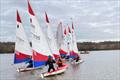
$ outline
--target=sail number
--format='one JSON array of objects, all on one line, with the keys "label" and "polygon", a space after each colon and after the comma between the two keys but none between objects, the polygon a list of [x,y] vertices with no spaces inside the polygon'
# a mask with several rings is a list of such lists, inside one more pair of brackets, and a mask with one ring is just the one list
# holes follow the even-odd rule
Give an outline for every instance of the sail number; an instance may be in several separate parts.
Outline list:
[{"label": "sail number", "polygon": [[36,35],[35,32],[35,25],[31,24],[31,25],[33,29],[32,28],[33,32],[32,33],[34,38],[37,40],[40,40],[40,36]]},{"label": "sail number", "polygon": [[40,36],[36,36],[38,35],[32,33],[34,38],[38,40],[40,40]]},{"label": "sail number", "polygon": [[23,43],[25,41],[23,39],[17,36],[17,38],[19,42],[19,43]]}]

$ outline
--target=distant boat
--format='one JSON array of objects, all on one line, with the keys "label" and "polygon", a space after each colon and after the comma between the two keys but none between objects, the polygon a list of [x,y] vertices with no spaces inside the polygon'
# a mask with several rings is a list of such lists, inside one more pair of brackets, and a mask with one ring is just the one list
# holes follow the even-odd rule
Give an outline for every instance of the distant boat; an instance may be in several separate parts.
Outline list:
[{"label": "distant boat", "polygon": [[68,52],[68,47],[67,40],[66,36],[67,38],[67,32],[65,27],[63,37],[63,43],[62,41],[61,46],[59,50],[61,56],[64,57],[66,56]]},{"label": "distant boat", "polygon": [[80,51],[80,54],[89,54],[91,52],[89,51]]},{"label": "distant boat", "polygon": [[30,59],[30,56],[32,56],[32,51],[28,40],[27,39],[24,29],[22,25],[22,22],[19,14],[17,10],[17,14],[16,12],[17,16],[17,24],[16,28],[17,26],[16,31],[16,35],[15,48],[14,60],[14,64],[19,63],[25,62]]},{"label": "distant boat", "polygon": [[73,45],[72,42],[72,32],[70,27],[68,25],[67,28],[67,42],[68,50],[68,54],[67,54],[69,57],[70,58],[74,57],[71,55]]},{"label": "distant boat", "polygon": [[68,51],[67,55],[69,56],[69,60],[70,59],[72,64],[78,64],[84,62],[81,58],[80,59],[77,63],[74,59],[78,57],[79,56],[80,57],[80,54],[77,47],[76,37],[73,24],[72,22],[72,28],[68,26],[67,29],[68,34],[67,35],[67,39]]},{"label": "distant boat", "polygon": [[72,41],[73,47],[72,48],[74,53],[78,53],[79,54],[78,48],[77,45],[76,36],[73,23],[72,21]]},{"label": "distant boat", "polygon": [[80,56],[77,45],[76,39],[76,35],[75,34],[73,22],[72,23],[72,27],[71,31],[72,39],[72,50],[70,54],[70,56],[76,57],[74,56],[79,55]]},{"label": "distant boat", "polygon": [[45,16],[47,27],[47,36],[48,44],[53,55],[56,59],[59,57],[60,57],[60,55],[59,51],[55,37],[51,29],[50,23],[46,12],[45,11]]},{"label": "distant boat", "polygon": [[72,24],[72,28],[71,32],[72,38],[72,45],[71,43],[72,49],[70,53],[70,57],[74,59],[75,58],[77,57],[75,56],[79,56],[80,58],[79,62],[74,62],[77,64],[83,62],[83,61],[80,56],[80,54],[78,50],[77,44],[76,37],[74,29],[73,21]]}]

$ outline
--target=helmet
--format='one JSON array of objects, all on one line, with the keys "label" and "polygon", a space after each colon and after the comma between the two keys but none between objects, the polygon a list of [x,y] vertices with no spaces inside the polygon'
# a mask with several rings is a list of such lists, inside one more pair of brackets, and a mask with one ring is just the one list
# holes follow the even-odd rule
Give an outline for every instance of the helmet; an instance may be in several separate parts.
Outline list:
[{"label": "helmet", "polygon": [[48,58],[52,58],[51,54],[50,56],[49,54]]}]

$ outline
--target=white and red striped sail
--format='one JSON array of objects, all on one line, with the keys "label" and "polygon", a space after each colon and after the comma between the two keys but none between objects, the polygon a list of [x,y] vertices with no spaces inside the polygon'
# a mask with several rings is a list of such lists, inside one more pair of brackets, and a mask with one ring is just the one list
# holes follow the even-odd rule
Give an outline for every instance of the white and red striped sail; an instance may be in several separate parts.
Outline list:
[{"label": "white and red striped sail", "polygon": [[71,29],[68,25],[67,30],[67,34],[68,32],[67,37],[67,39],[68,43],[72,43],[72,34]]},{"label": "white and red striped sail", "polygon": [[53,56],[48,45],[46,38],[43,32],[41,27],[40,26],[36,16],[32,9],[31,5],[30,4],[28,0],[28,11],[30,18],[30,22],[32,27],[31,31],[32,33],[32,42],[33,56],[34,67],[39,67],[45,64],[45,63],[48,59],[49,54],[50,55]]},{"label": "white and red striped sail", "polygon": [[63,40],[64,36],[62,35],[64,35],[63,30],[62,22],[60,21],[58,25],[56,35],[57,45],[60,50],[61,45],[63,42]]},{"label": "white and red striped sail", "polygon": [[79,54],[78,50],[76,38],[74,27],[73,22],[72,25],[72,55],[79,55],[78,52]]},{"label": "white and red striped sail", "polygon": [[66,28],[64,30],[63,40],[63,44],[62,42],[61,47],[59,50],[59,51],[61,55],[62,56],[63,56],[67,55],[68,51],[68,48],[67,37],[68,34]]},{"label": "white and red striped sail", "polygon": [[68,46],[67,44],[68,48],[68,54],[67,55],[69,56],[72,50],[72,32],[70,27],[68,25],[67,30],[67,34],[68,32],[67,36],[67,40]]},{"label": "white and red striped sail", "polygon": [[16,35],[15,49],[15,52],[14,63],[19,63],[27,61],[29,58],[30,60],[30,56],[32,56],[32,53],[30,45],[28,39],[27,41],[27,37],[25,33],[24,28],[23,28],[21,19],[19,14],[17,10],[17,14],[16,12],[17,16],[17,22]]},{"label": "white and red striped sail", "polygon": [[45,16],[47,27],[47,37],[48,43],[52,52],[52,53],[54,56],[56,58],[60,57],[59,49],[58,49],[56,40],[54,35],[51,29],[50,23],[46,12],[45,11]]}]

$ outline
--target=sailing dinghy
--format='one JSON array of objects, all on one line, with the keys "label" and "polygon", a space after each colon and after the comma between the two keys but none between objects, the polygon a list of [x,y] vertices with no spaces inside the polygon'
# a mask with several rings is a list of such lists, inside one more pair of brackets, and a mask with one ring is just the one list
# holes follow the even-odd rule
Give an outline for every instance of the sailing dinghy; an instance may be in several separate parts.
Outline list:
[{"label": "sailing dinghy", "polygon": [[[72,36],[72,50],[70,54],[71,56],[76,57],[74,56],[79,56],[80,57],[80,54],[78,50],[76,38],[74,27],[73,22],[72,23],[72,34],[71,32]],[[78,64],[84,62],[81,58],[80,59],[78,62],[74,61],[73,60],[72,64]]]},{"label": "sailing dinghy", "polygon": [[61,56],[62,57],[66,57],[66,56],[68,52],[67,39],[67,32],[65,26],[64,28],[61,21],[60,21],[57,28],[56,38],[59,51],[59,52]]},{"label": "sailing dinghy", "polygon": [[69,58],[67,59],[72,58],[71,54],[72,48],[72,39],[71,30],[69,26],[65,29],[67,29],[67,40],[68,52],[67,56],[69,56]]},{"label": "sailing dinghy", "polygon": [[40,26],[36,16],[35,13],[34,13],[32,8],[28,0],[28,13],[30,17],[31,28],[32,38],[32,52],[33,62],[34,68],[36,68],[44,66],[47,60],[48,60],[48,56],[51,55],[54,59],[54,57],[51,53],[50,49],[48,45],[48,43],[46,39],[45,34],[43,32],[41,27]]},{"label": "sailing dinghy", "polygon": [[61,56],[64,57],[67,55],[68,51],[68,46],[66,38],[67,36],[67,32],[65,27],[63,35],[63,43],[62,41],[61,46],[59,50]]},{"label": "sailing dinghy", "polygon": [[[17,15],[16,19],[17,17],[17,22],[16,35],[15,50],[14,60],[14,64],[22,63],[28,61],[32,55],[32,51],[28,40],[27,41],[27,37],[25,33],[24,28],[23,28],[21,19],[19,14],[17,10]],[[34,68],[28,68],[24,67],[22,68],[18,68],[17,70],[18,72],[23,71],[30,70]]]},{"label": "sailing dinghy", "polygon": [[59,51],[55,37],[51,29],[51,28],[50,24],[49,19],[46,12],[45,11],[45,16],[47,27],[47,36],[48,44],[52,53],[55,58],[56,59],[60,57],[60,55]]}]

